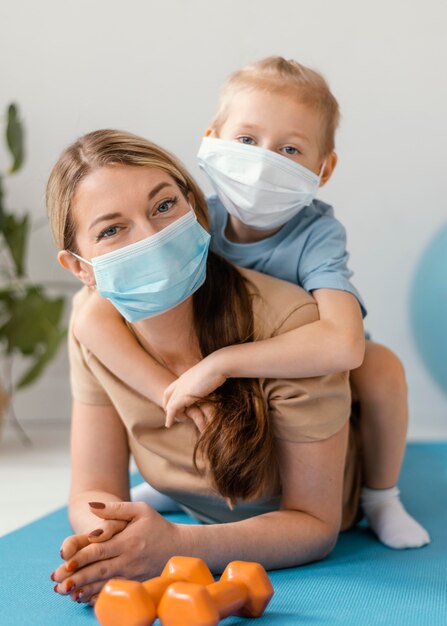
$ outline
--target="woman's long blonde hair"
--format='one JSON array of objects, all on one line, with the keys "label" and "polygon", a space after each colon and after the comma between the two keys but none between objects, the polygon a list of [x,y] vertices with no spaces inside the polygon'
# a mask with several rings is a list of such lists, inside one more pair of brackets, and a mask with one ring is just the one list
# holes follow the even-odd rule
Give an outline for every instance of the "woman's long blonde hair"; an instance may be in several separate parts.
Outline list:
[{"label": "woman's long blonde hair", "polygon": [[[257,379],[227,379],[209,398],[215,405],[215,416],[199,438],[194,451],[194,463],[200,451],[205,460],[212,484],[218,492],[233,504],[237,498],[252,499],[262,494],[275,475],[274,442],[266,405]],[[148,141],[132,134],[115,130],[101,130],[84,135],[64,151],[51,172],[46,193],[49,221],[58,249],[77,251],[76,238],[76,226],[73,215],[73,201],[78,185],[91,172],[104,166],[123,165],[138,167],[155,167],[168,173],[175,181],[185,197],[192,192],[197,220],[208,229],[208,216],[206,200],[200,189],[181,163],[167,151]],[[208,256],[206,282],[193,294],[194,324],[202,354],[205,356],[224,346],[253,341],[254,327],[251,297],[246,280],[237,269],[220,257],[210,252]]]}]

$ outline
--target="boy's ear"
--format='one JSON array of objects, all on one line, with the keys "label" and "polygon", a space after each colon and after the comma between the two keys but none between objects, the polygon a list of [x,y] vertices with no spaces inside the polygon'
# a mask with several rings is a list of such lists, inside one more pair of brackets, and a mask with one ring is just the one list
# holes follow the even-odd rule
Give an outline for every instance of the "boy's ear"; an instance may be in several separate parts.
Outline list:
[{"label": "boy's ear", "polygon": [[213,138],[217,137],[217,134],[215,129],[211,127],[208,127],[205,132],[204,136],[207,137],[213,137]]},{"label": "boy's ear", "polygon": [[57,257],[60,264],[63,268],[69,271],[79,280],[89,287],[95,286],[95,281],[93,271],[82,262],[75,257],[67,250],[60,250]]},{"label": "boy's ear", "polygon": [[338,159],[337,155],[334,151],[328,155],[325,160],[325,163],[323,171],[321,175],[320,183],[320,187],[324,186],[330,178],[336,166]]}]

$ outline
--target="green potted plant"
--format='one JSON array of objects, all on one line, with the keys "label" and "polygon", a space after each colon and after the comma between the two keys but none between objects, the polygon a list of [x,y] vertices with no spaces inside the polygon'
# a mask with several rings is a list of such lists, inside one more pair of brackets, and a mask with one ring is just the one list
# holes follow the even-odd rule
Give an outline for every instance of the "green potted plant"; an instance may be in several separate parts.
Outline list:
[{"label": "green potted plant", "polygon": [[[7,177],[16,173],[22,168],[25,156],[24,143],[24,133],[16,105],[12,104],[7,109],[5,129],[5,143],[7,152],[11,160],[11,165],[6,171],[0,172],[0,358],[4,368],[0,380],[0,427],[9,414],[12,424],[20,431],[23,440],[27,439],[15,415],[12,400],[16,392],[35,382],[55,355],[66,333],[62,319],[64,304],[64,297],[48,295],[48,285],[34,282],[29,278],[26,267],[26,258],[31,228],[30,213],[19,214],[6,208],[5,201],[4,181]],[[19,354],[22,358],[26,368],[17,377],[13,368],[13,361]]]}]

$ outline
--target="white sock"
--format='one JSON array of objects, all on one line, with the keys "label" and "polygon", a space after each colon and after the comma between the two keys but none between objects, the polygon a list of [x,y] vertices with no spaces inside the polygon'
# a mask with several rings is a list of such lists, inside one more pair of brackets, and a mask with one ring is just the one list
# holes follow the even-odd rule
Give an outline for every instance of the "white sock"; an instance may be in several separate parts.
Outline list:
[{"label": "white sock", "polygon": [[430,540],[428,533],[415,519],[408,514],[400,500],[400,491],[396,486],[388,489],[371,489],[363,486],[361,494],[361,503],[366,517],[370,526],[382,543],[394,549],[415,548],[428,544]]},{"label": "white sock", "polygon": [[146,482],[143,482],[131,489],[131,499],[133,502],[142,501],[148,504],[160,513],[167,512],[180,511],[181,509],[175,501],[169,497],[159,492]]}]

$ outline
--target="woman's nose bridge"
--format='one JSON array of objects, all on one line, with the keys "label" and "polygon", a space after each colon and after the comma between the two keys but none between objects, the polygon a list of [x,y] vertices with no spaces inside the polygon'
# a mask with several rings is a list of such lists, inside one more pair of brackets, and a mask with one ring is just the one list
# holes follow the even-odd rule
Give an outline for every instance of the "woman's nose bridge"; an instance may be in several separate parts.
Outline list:
[{"label": "woman's nose bridge", "polygon": [[156,226],[153,221],[149,219],[145,216],[142,216],[135,224],[135,236],[137,236],[138,240],[147,238],[157,233],[159,229]]}]

